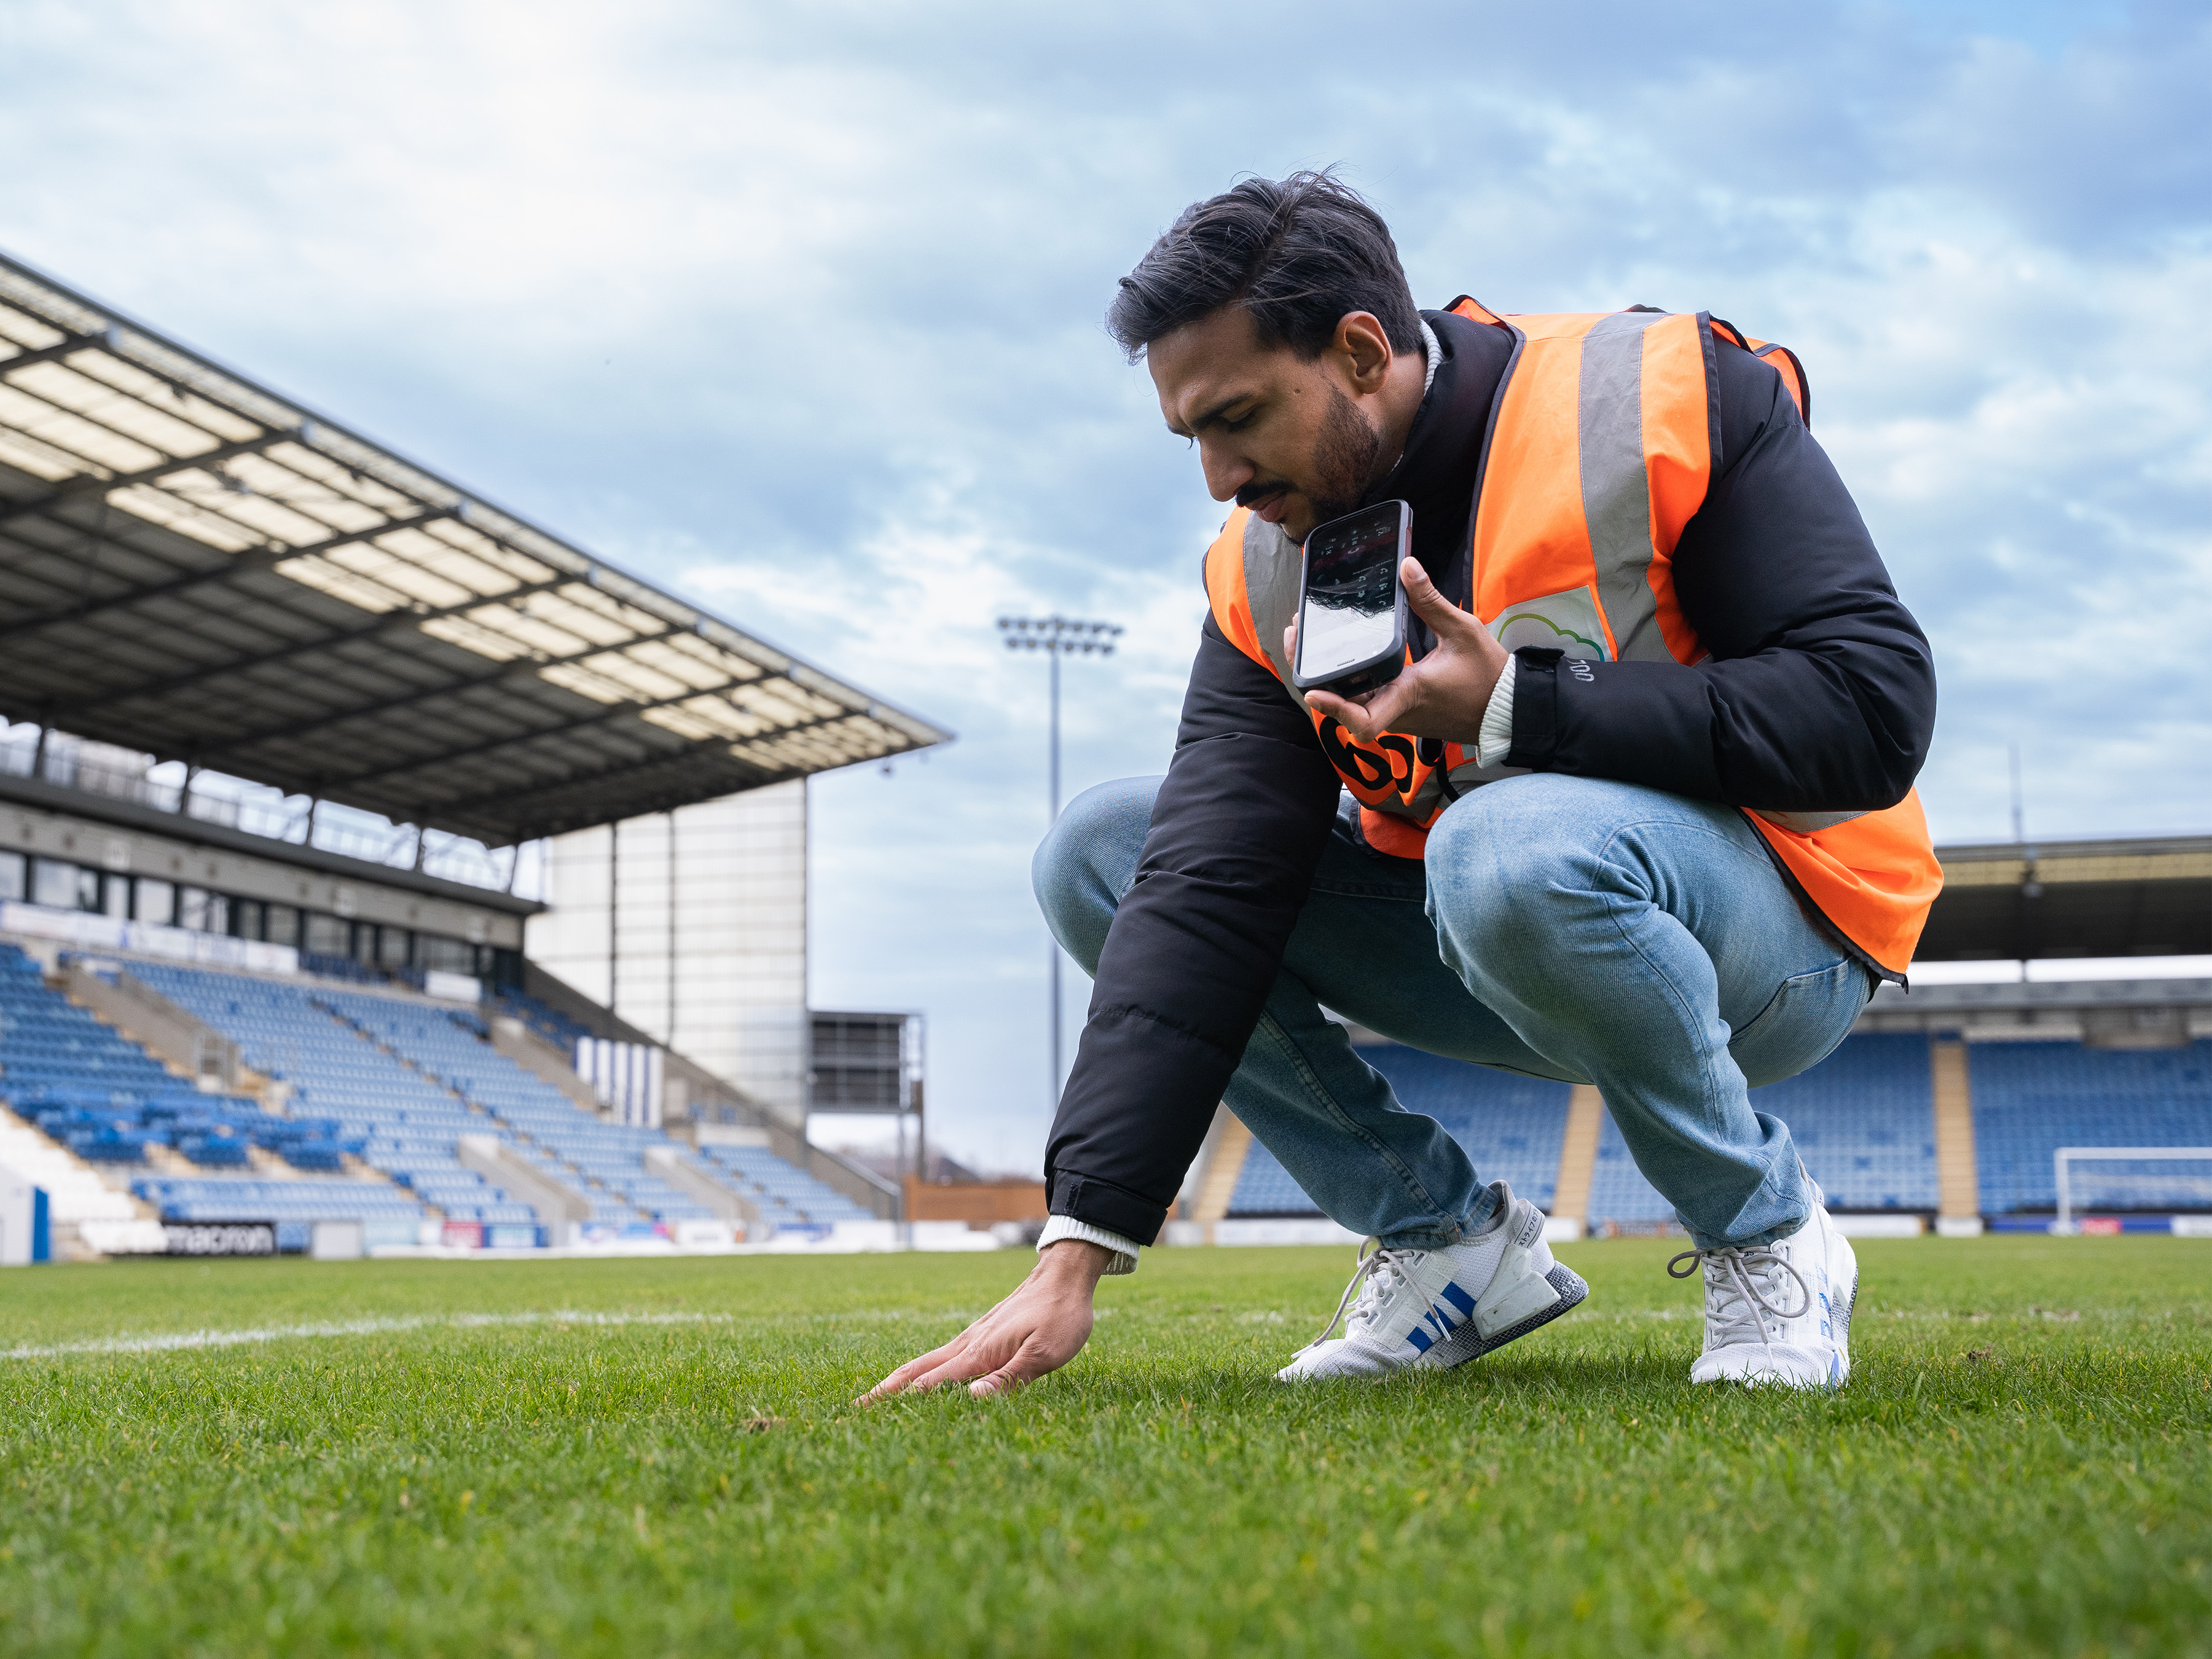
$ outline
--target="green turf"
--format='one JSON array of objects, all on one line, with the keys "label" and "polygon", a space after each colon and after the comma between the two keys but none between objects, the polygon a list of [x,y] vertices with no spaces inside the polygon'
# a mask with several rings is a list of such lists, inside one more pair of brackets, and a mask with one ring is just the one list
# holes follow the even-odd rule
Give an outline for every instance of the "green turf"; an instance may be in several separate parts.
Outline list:
[{"label": "green turf", "polygon": [[[1663,1276],[1664,1246],[1627,1241],[1563,1249],[1594,1290],[1576,1316],[1457,1373],[1285,1391],[1267,1376],[1335,1299],[1348,1251],[1157,1251],[1133,1279],[1108,1282],[1092,1347],[1068,1370],[1019,1396],[979,1404],[956,1392],[862,1412],[845,1401],[906,1353],[950,1334],[1022,1270],[1016,1255],[524,1264],[150,1263],[15,1272],[0,1279],[0,1350],[135,1334],[381,1321],[356,1334],[296,1336],[244,1346],[0,1359],[0,1653],[870,1654],[2113,1654],[2212,1650],[2212,1243],[2136,1238],[1860,1243],[1867,1284],[1850,1388],[1836,1397],[1689,1389],[1684,1378],[1698,1337],[1692,1288]],[[662,1322],[460,1322],[459,1316],[561,1312],[656,1316]]]}]

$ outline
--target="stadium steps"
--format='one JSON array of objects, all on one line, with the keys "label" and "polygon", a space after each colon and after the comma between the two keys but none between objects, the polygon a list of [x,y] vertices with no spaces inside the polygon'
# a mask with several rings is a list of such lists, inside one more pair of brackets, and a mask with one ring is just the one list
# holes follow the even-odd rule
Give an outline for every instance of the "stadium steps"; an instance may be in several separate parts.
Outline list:
[{"label": "stadium steps", "polygon": [[[484,1185],[452,1155],[453,1124],[472,1120],[495,1127],[444,1089],[428,1085],[312,1002],[312,985],[297,975],[267,975],[151,960],[133,970],[154,991],[221,1037],[238,1044],[242,1065],[249,1053],[258,1057],[247,1075],[265,1079],[287,1109],[268,1112],[271,1120],[342,1122],[348,1145],[321,1168],[281,1172],[269,1185],[298,1188],[303,1203],[356,1185],[402,1201],[410,1215],[431,1222],[454,1218],[498,1222],[536,1219],[526,1207]],[[267,1181],[265,1171],[255,1170],[252,1180]]]},{"label": "stadium steps", "polygon": [[1571,1085],[1552,1213],[1581,1224],[1588,1219],[1592,1184],[1605,1113],[1600,1091],[1592,1085]]},{"label": "stadium steps", "polygon": [[[575,1155],[471,1093],[479,1079],[448,1078],[422,1057],[354,1017],[369,1006],[352,999],[358,994],[331,989],[307,994],[309,1005],[485,1121],[483,1132],[508,1144],[505,1149],[528,1161],[534,1153],[533,1182],[569,1193],[586,1217],[629,1222],[651,1220],[653,1214],[633,1198],[578,1162]],[[532,1071],[502,1052],[483,1035],[478,1020],[466,1022],[470,1041],[483,1051],[468,1056],[471,1066],[511,1068],[515,1079],[543,1083]],[[428,1014],[442,1023],[433,1028],[447,1039],[461,1030],[450,1006],[427,1007],[411,1000],[400,1005],[414,1015]],[[595,1114],[586,1114],[563,1093],[559,1097],[584,1125],[599,1127],[604,1121]],[[506,1166],[503,1152],[491,1159],[495,1170]],[[636,1174],[647,1175],[641,1158]],[[489,1181],[493,1174],[479,1167]]]},{"label": "stadium steps", "polygon": [[1961,1040],[1945,1037],[1930,1043],[1931,1085],[1933,1093],[1940,1219],[1947,1221],[1978,1221],[1981,1214],[1980,1188],[1975,1143],[1972,1084],[1967,1045]]},{"label": "stadium steps", "polygon": [[190,1070],[114,1017],[110,1008],[101,1002],[82,995],[74,982],[75,975],[65,976],[57,988],[70,1004],[80,1008],[123,1041],[143,1051],[164,1067],[185,1088],[197,1088],[197,1079]]},{"label": "stadium steps", "polygon": [[488,1023],[494,1050],[560,1091],[580,1110],[603,1120],[606,1115],[589,1085],[578,1074],[572,1057],[537,1029],[513,1015],[500,1014]]},{"label": "stadium steps", "polygon": [[65,963],[62,988],[75,1002],[196,1087],[216,1079],[224,1094],[255,1097],[267,1110],[282,1115],[289,1089],[246,1064],[238,1043],[166,996],[131,969],[134,964],[126,956],[110,975],[81,957]]},{"label": "stadium steps", "polygon": [[677,1156],[693,1161],[693,1167],[757,1206],[764,1221],[778,1230],[787,1225],[810,1226],[873,1218],[848,1197],[782,1158],[765,1145],[713,1142],[695,1149],[678,1148]]},{"label": "stadium steps", "polygon": [[1226,1218],[1253,1141],[1251,1132],[1234,1114],[1224,1107],[1220,1109],[1219,1130],[1194,1205],[1194,1219],[1210,1224]]},{"label": "stadium steps", "polygon": [[694,1149],[673,1143],[667,1147],[649,1149],[645,1155],[646,1168],[679,1192],[711,1211],[717,1218],[744,1224],[750,1231],[769,1219],[757,1195],[743,1189],[740,1178],[702,1156]]},{"label": "stadium steps", "polygon": [[319,1172],[313,1174],[301,1170],[277,1154],[259,1146],[250,1146],[247,1150],[249,1168],[255,1179],[283,1181],[308,1179],[328,1181],[328,1174]]},{"label": "stadium steps", "polygon": [[143,1162],[146,1167],[158,1174],[181,1177],[195,1176],[200,1173],[198,1167],[173,1147],[149,1143],[143,1150]]}]

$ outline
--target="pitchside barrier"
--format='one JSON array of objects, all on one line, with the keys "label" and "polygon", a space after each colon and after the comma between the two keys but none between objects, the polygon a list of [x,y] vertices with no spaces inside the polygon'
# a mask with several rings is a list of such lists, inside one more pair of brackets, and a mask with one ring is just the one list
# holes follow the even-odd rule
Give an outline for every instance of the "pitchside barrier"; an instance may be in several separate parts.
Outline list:
[{"label": "pitchside barrier", "polygon": [[[2058,1237],[2118,1231],[2118,1224],[2097,1225],[2095,1218],[2075,1218],[2079,1211],[2112,1210],[2139,1213],[2155,1211],[2212,1210],[2212,1147],[2060,1147],[2053,1155],[2057,1216],[2050,1231]],[[2172,1224],[2175,1233],[2212,1231],[2212,1228],[2183,1224],[2212,1218],[2176,1215]],[[2075,1165],[2088,1166],[2076,1177]]]}]

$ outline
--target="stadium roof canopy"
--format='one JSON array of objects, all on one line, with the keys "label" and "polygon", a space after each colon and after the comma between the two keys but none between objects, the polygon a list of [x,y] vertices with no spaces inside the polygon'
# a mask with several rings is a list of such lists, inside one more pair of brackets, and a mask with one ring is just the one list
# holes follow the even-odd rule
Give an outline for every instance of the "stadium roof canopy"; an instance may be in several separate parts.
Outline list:
[{"label": "stadium roof canopy", "polygon": [[2212,836],[2009,843],[1938,848],[1945,880],[1916,957],[1923,961],[2212,955]]},{"label": "stadium roof canopy", "polygon": [[612,568],[431,472],[0,254],[0,714],[501,846],[671,808],[937,744],[951,735]]}]

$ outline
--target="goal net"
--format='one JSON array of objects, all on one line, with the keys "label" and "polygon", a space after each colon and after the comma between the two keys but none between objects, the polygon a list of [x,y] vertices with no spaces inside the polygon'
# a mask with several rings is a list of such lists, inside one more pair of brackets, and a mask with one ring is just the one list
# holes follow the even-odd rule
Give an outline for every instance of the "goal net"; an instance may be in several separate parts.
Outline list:
[{"label": "goal net", "polygon": [[2080,1231],[2078,1218],[2089,1212],[2212,1211],[2212,1147],[2061,1147],[2054,1154],[2057,1214],[2053,1231],[2066,1235]]}]

